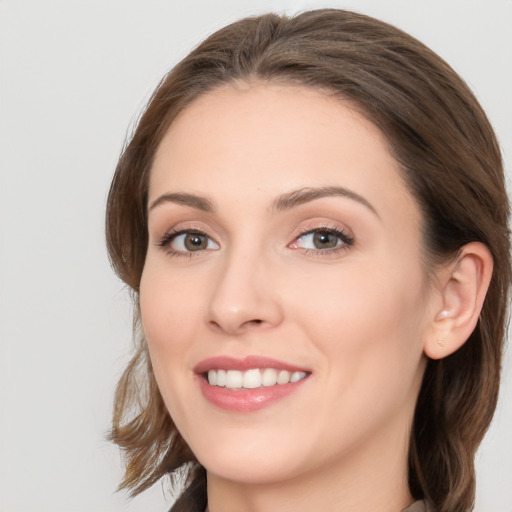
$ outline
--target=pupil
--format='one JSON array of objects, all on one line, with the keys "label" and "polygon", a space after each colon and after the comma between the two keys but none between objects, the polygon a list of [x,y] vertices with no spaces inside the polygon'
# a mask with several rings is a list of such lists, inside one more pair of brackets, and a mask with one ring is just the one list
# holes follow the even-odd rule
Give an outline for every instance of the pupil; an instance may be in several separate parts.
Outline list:
[{"label": "pupil", "polygon": [[187,249],[192,251],[197,250],[205,249],[207,244],[206,243],[206,237],[202,235],[198,234],[189,234],[185,239],[185,245]]},{"label": "pupil", "polygon": [[336,247],[337,243],[337,237],[331,233],[325,232],[317,232],[314,236],[314,243],[317,248],[331,248]]}]

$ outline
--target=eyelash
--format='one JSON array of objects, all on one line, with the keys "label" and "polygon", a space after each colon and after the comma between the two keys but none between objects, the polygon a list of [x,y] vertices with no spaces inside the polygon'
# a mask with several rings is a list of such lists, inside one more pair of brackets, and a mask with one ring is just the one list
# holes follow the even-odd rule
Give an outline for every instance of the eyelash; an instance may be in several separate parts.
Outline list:
[{"label": "eyelash", "polygon": [[[298,242],[301,238],[314,233],[324,233],[336,236],[342,243],[340,246],[327,249],[312,249],[304,248],[297,246],[292,249],[301,251],[303,254],[323,257],[339,253],[354,245],[354,238],[341,228],[337,226],[330,226],[324,225],[301,231],[295,235],[293,241],[288,247]],[[185,234],[197,234],[205,237],[212,241],[214,240],[202,230],[195,228],[187,228],[185,229],[172,230],[168,232],[157,242],[157,246],[167,251],[170,256],[183,257],[189,257],[197,256],[196,252],[202,254],[206,249],[195,251],[182,251],[169,248],[169,245],[179,236]]]},{"label": "eyelash", "polygon": [[196,256],[195,252],[200,254],[204,252],[204,250],[192,251],[182,251],[173,249],[169,247],[172,242],[180,235],[197,234],[205,237],[210,240],[214,240],[203,231],[196,228],[186,228],[184,229],[173,229],[165,234],[156,245],[161,248],[165,250],[170,256],[177,257],[190,257]]},{"label": "eyelash", "polygon": [[336,236],[341,242],[342,245],[328,249],[312,249],[297,247],[294,249],[300,251],[304,254],[310,256],[325,257],[342,252],[353,246],[355,242],[354,238],[341,227],[335,226],[322,225],[299,232],[295,237],[291,245],[297,243],[301,238],[314,233],[324,233]]}]

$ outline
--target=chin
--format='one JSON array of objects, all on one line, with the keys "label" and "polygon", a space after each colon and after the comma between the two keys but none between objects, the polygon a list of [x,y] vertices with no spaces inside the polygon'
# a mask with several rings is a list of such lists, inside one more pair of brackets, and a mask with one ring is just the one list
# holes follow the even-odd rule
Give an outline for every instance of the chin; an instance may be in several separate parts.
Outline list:
[{"label": "chin", "polygon": [[[199,462],[205,467],[208,472],[226,480],[249,484],[267,484],[290,478],[299,473],[302,465],[297,448],[298,441],[290,438],[285,428],[285,432],[278,432],[265,436],[260,432],[256,435],[245,435],[239,432],[208,439],[203,437],[198,443],[191,442],[191,447]],[[308,466],[307,459],[304,464]]]},{"label": "chin", "polygon": [[266,455],[258,454],[251,457],[242,455],[232,454],[228,456],[216,457],[207,457],[199,462],[206,468],[207,472],[225,480],[236,482],[243,484],[260,485],[265,485],[293,478],[298,472],[293,470],[294,466],[289,464],[288,461],[282,461],[276,458],[270,453]]}]

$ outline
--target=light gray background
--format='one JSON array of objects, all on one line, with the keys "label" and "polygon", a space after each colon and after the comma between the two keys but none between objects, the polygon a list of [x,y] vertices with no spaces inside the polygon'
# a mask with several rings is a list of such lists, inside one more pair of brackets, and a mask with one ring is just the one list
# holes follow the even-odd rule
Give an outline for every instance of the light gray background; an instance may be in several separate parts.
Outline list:
[{"label": "light gray background", "polygon": [[[508,0],[353,0],[325,2],[282,0],[239,1],[233,0],[31,0],[0,0],[0,231],[0,512],[164,511],[169,508],[160,485],[130,503],[124,494],[113,493],[121,473],[118,451],[103,439],[109,423],[113,387],[131,351],[130,302],[122,284],[112,275],[104,248],[103,229],[104,205],[110,178],[126,131],[162,74],[206,35],[230,21],[249,14],[272,10],[292,12],[326,6],[351,8],[390,21],[419,38],[443,56],[469,82],[488,113],[502,143],[507,169],[512,169],[512,1]],[[478,512],[512,512],[512,361],[508,355],[500,407],[478,457]]]}]

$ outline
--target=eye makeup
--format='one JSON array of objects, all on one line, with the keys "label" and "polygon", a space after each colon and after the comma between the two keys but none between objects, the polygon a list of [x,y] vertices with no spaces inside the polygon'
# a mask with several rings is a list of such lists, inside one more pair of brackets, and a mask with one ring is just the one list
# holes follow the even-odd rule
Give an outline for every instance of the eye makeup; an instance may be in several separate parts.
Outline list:
[{"label": "eye makeup", "polygon": [[329,225],[324,223],[314,227],[308,226],[297,233],[292,243],[288,245],[289,248],[302,251],[305,255],[311,255],[324,256],[335,255],[347,250],[354,245],[354,237],[343,228],[337,225]]},{"label": "eye makeup", "polygon": [[166,251],[169,256],[181,256],[192,257],[196,253],[201,254],[206,251],[219,249],[219,244],[216,242],[207,234],[202,230],[193,227],[173,229],[165,233],[156,244],[160,248]]}]

